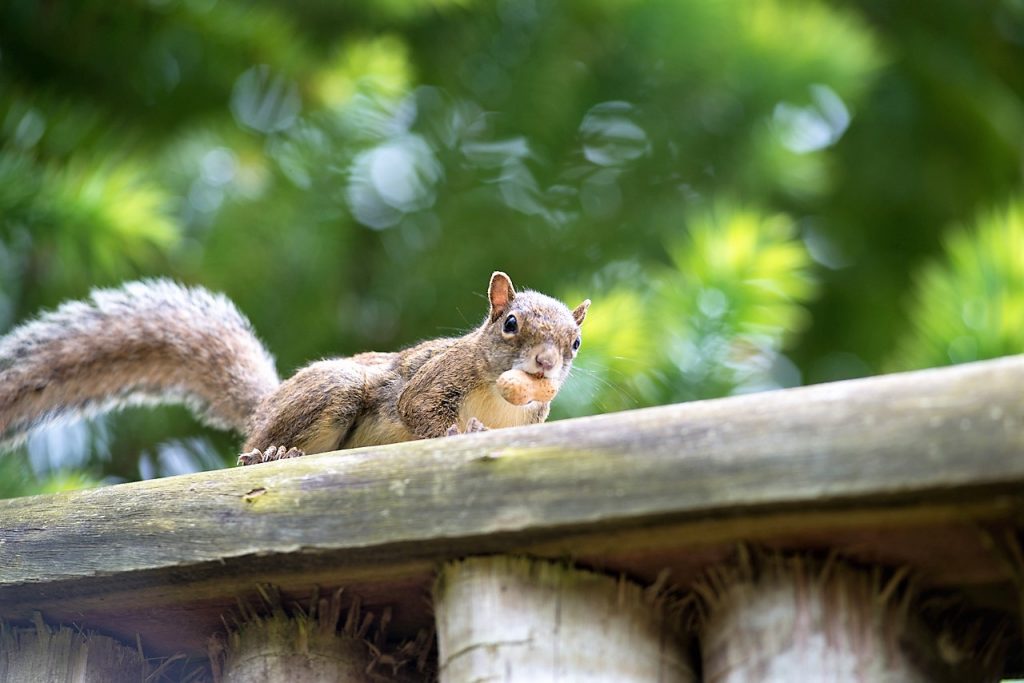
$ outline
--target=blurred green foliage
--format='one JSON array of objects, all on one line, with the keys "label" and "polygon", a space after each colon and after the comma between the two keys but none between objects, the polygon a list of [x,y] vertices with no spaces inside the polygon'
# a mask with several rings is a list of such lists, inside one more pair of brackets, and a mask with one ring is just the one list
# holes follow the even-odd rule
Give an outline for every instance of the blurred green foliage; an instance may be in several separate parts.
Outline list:
[{"label": "blurred green foliage", "polygon": [[923,265],[917,270],[913,296],[909,303],[911,330],[904,336],[892,359],[892,368],[920,368],[1020,353],[1024,347],[1024,204],[1019,199],[1007,206],[984,212],[970,227],[954,229],[947,234],[943,256]]},{"label": "blurred green foliage", "polygon": [[[506,269],[517,283],[569,299],[593,298],[577,369],[556,403],[555,418],[717,396],[1016,353],[1024,343],[1024,216],[1021,195],[1024,108],[1024,4],[1016,0],[893,5],[878,0],[718,2],[396,0],[341,4],[319,0],[134,0],[124,3],[11,0],[0,4],[0,331],[59,301],[131,278],[161,274],[226,292],[254,322],[286,374],[316,357],[390,348],[471,328],[484,314],[483,290],[492,269]],[[138,410],[41,432],[16,454],[0,458],[0,495],[15,495],[219,467],[233,458],[236,437],[200,428],[182,409]]]}]

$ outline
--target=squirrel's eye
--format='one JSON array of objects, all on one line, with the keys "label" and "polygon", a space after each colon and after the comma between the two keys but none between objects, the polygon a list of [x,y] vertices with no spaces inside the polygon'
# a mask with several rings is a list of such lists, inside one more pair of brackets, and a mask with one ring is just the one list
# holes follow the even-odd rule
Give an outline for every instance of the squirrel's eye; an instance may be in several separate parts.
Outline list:
[{"label": "squirrel's eye", "polygon": [[581,340],[578,336],[573,342],[572,347],[574,351],[576,351],[580,348],[581,342]]},{"label": "squirrel's eye", "polygon": [[518,330],[518,321],[514,315],[509,315],[504,322],[503,331],[506,334],[515,334]]}]

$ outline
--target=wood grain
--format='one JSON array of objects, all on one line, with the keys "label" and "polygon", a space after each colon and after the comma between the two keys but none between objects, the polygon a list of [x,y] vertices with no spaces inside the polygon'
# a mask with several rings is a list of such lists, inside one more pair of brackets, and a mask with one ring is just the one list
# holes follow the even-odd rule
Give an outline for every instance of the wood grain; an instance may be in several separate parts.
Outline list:
[{"label": "wood grain", "polygon": [[[78,614],[77,622],[119,633],[135,629],[165,645],[199,646],[216,620],[212,615],[262,580],[302,593],[314,584],[358,586],[368,602],[397,603],[395,627],[412,629],[425,619],[421,603],[435,563],[468,554],[536,550],[585,558],[590,565],[643,577],[660,563],[694,570],[687,557],[715,559],[743,540],[794,547],[849,543],[874,560],[931,561],[947,583],[959,582],[955,558],[968,548],[962,579],[996,584],[1010,580],[1010,571],[987,539],[992,527],[1013,526],[1020,518],[1024,464],[1024,357],[1015,357],[955,367],[619,413],[473,435],[363,449],[71,493],[0,501],[0,616],[20,619],[36,607],[55,620]],[[785,520],[775,532],[762,520]],[[712,542],[693,531],[712,528]]]}]

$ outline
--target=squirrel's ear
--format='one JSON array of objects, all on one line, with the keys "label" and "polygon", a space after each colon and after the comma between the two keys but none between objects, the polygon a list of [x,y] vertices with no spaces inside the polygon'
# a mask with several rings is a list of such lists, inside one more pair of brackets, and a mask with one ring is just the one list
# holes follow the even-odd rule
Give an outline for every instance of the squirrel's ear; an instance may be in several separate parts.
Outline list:
[{"label": "squirrel's ear", "polygon": [[586,299],[573,310],[572,313],[573,317],[578,325],[582,325],[586,316],[587,311],[591,303],[590,299]]},{"label": "squirrel's ear", "polygon": [[508,275],[500,271],[495,271],[492,275],[489,283],[488,296],[490,304],[490,319],[493,323],[508,307],[511,302],[514,298],[516,293],[512,282]]}]

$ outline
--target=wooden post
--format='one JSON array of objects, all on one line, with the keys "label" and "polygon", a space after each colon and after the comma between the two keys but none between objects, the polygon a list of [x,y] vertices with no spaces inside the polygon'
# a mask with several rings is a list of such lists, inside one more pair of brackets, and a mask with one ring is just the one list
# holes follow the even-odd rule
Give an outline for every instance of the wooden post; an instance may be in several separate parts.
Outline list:
[{"label": "wooden post", "polygon": [[496,555],[451,562],[442,569],[434,588],[441,682],[492,680],[538,682],[559,680],[688,682],[696,681],[680,636],[657,596],[632,583],[550,562]]},{"label": "wooden post", "polygon": [[0,623],[0,681],[15,683],[123,683],[144,681],[152,673],[139,649],[127,647],[112,638],[66,627],[50,629],[36,612],[33,627],[13,628]]},{"label": "wooden post", "polygon": [[214,680],[220,683],[275,683],[282,680],[291,683],[357,683],[424,680],[425,665],[432,639],[423,634],[414,642],[386,651],[385,639],[391,611],[385,611],[379,619],[373,612],[362,610],[360,599],[354,598],[346,608],[342,607],[342,589],[337,590],[327,599],[314,594],[307,610],[297,606],[286,608],[278,591],[272,586],[260,586],[263,608],[255,609],[245,601],[240,603],[241,615],[230,628],[226,638],[214,636],[208,645]]},{"label": "wooden post", "polygon": [[859,570],[832,558],[824,564],[797,556],[752,558],[742,551],[738,562],[712,569],[694,587],[706,611],[700,636],[704,678],[708,683],[738,683],[746,681],[824,683],[839,683],[955,681],[965,683],[998,681],[1003,658],[999,643],[1003,634],[998,631],[981,634],[985,642],[965,643],[948,632],[942,634],[913,613],[913,591],[904,584],[905,573],[897,572],[883,582],[880,570]]}]

